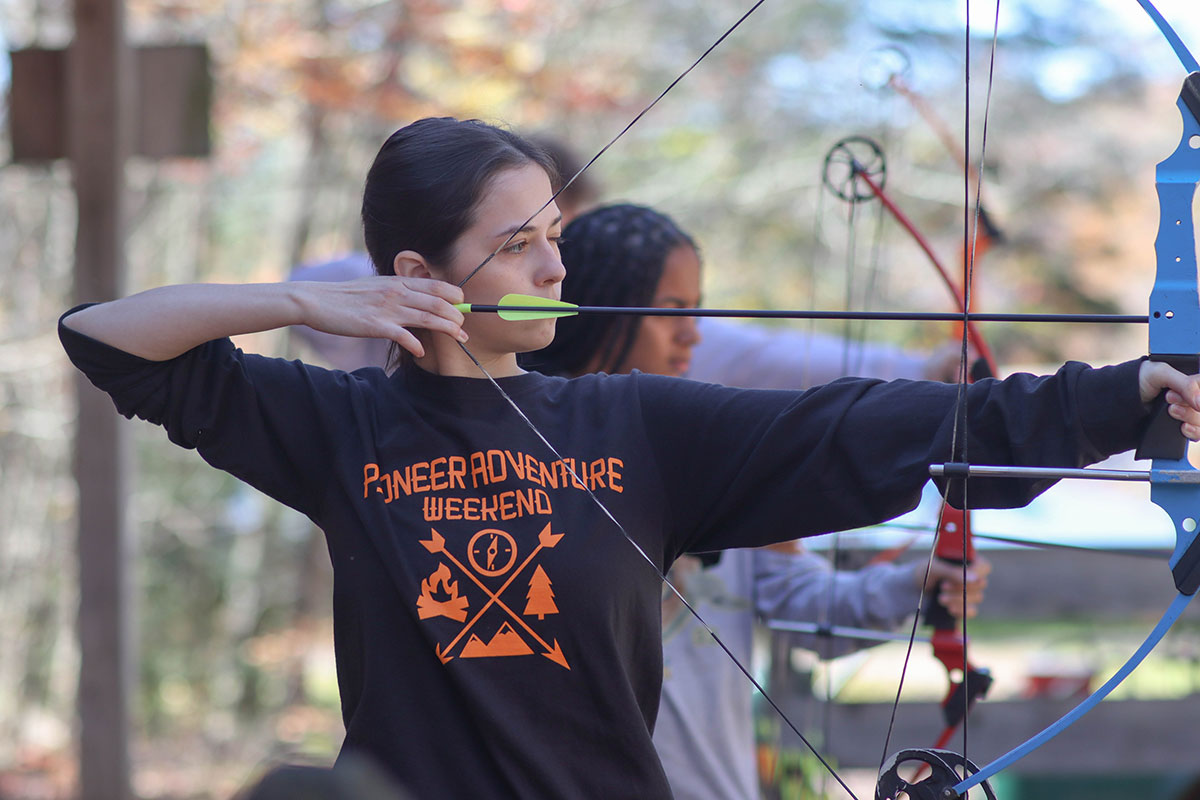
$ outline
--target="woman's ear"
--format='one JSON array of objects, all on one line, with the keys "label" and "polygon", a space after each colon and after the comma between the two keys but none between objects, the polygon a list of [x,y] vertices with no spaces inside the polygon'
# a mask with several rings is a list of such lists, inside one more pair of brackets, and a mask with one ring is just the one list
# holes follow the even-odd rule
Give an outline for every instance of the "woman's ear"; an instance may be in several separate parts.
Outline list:
[{"label": "woman's ear", "polygon": [[394,275],[404,277],[433,278],[433,273],[424,257],[412,250],[406,250],[398,253],[395,257],[393,263]]}]

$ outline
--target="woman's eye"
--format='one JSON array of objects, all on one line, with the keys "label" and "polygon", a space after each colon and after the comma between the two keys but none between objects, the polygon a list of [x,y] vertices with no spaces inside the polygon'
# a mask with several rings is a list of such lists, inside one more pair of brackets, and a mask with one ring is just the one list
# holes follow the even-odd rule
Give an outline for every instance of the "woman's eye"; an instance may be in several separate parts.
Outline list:
[{"label": "woman's eye", "polygon": [[504,249],[504,252],[514,254],[521,254],[527,249],[528,243],[524,241],[516,242],[511,244]]},{"label": "woman's eye", "polygon": [[560,248],[567,241],[564,237],[560,236],[558,237],[550,237],[550,241],[556,248]]}]

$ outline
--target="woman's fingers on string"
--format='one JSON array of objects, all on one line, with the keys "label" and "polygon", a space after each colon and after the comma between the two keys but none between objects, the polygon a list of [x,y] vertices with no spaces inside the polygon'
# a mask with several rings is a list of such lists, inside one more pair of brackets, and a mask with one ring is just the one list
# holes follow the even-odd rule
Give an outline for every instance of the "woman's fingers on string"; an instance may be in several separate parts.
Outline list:
[{"label": "woman's fingers on string", "polygon": [[[462,342],[467,341],[467,333],[461,329],[465,317],[452,303],[462,302],[462,290],[458,287],[438,280],[408,277],[396,279],[393,301],[390,305],[395,315],[395,322],[406,328],[415,327],[446,334]],[[399,344],[415,354],[415,350],[399,338],[394,337]]]},{"label": "woman's fingers on string", "polygon": [[461,290],[450,284],[430,279],[401,276],[372,276],[343,282],[301,282],[293,285],[301,294],[301,302],[305,311],[305,324],[327,333],[352,337],[392,339],[407,350],[416,354],[423,350],[408,332],[400,333],[398,328],[421,328],[446,334],[464,342],[467,336],[462,330],[463,314],[451,304],[461,301]]},{"label": "woman's fingers on string", "polygon": [[425,293],[438,297],[450,304],[465,302],[463,290],[455,284],[431,278],[409,278],[408,280],[413,288]]}]

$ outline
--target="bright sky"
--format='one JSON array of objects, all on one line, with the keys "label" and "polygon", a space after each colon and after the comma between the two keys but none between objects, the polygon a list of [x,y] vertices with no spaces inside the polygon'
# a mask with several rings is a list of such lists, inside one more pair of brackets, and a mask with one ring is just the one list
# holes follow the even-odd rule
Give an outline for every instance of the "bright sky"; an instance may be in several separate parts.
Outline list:
[{"label": "bright sky", "polygon": [[[1200,5],[1193,0],[1155,0],[1153,4],[1186,43],[1193,43],[1193,55],[1200,44]],[[1100,4],[1122,24],[1136,25],[1145,24],[1148,17],[1136,0],[1099,0]],[[1067,0],[1056,0],[1061,5],[1069,4]]]}]

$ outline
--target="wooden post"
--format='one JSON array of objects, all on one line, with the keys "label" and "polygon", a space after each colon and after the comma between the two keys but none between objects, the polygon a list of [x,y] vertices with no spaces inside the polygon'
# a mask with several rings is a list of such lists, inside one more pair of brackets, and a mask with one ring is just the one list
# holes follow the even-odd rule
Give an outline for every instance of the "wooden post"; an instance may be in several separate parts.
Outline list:
[{"label": "wooden post", "polygon": [[[209,127],[212,83],[204,44],[128,47],[125,42],[123,0],[75,0],[75,41],[69,49],[26,49],[11,53],[10,120],[14,163],[34,163],[70,158],[77,202],[74,296],[77,302],[109,300],[124,296],[125,163],[132,154],[143,158],[207,157],[210,150]],[[80,605],[77,622],[81,658],[77,706],[79,722],[79,770],[82,800],[126,800],[130,797],[129,718],[136,678],[135,616],[129,577],[135,552],[126,528],[125,505],[129,450],[125,429],[108,399],[77,375],[78,415],[73,467],[79,491],[77,551],[79,562]]]},{"label": "wooden post", "polygon": [[[80,376],[78,383],[79,414],[73,465],[79,488],[78,547],[81,603],[77,620],[81,659],[79,685],[80,797],[84,800],[128,800],[131,796],[129,745],[129,714],[135,677],[130,581],[131,562],[125,508],[128,445],[126,433],[109,400]],[[125,166],[133,144],[133,77],[131,53],[125,41],[123,0],[74,0],[75,39],[69,51],[67,75],[69,120],[67,142],[73,170],[78,213],[74,296],[79,301],[115,299],[123,294],[125,215]]]}]

